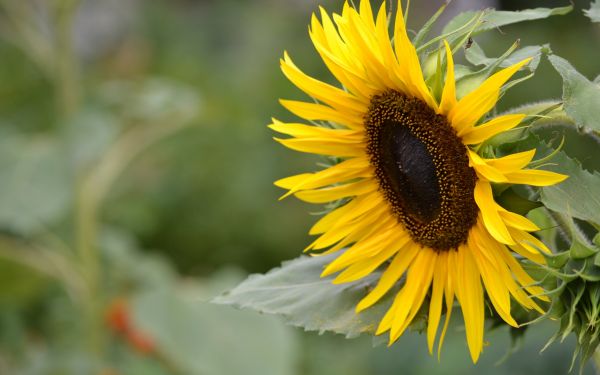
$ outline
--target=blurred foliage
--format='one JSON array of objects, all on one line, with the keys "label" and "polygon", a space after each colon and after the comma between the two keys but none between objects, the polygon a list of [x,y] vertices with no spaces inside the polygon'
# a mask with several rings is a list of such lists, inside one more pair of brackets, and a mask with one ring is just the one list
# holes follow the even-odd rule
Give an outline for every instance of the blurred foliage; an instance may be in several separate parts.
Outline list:
[{"label": "blurred foliage", "polygon": [[[538,358],[538,351],[555,327],[543,325],[531,328],[525,346],[499,366],[493,364],[504,356],[510,335],[502,328],[489,335],[490,345],[476,367],[468,361],[462,335],[449,335],[441,363],[424,352],[424,337],[410,335],[390,349],[380,346],[372,349],[370,339],[343,340],[341,336],[305,334],[288,328],[276,319],[202,303],[238,282],[249,272],[263,272],[296,255],[308,241],[306,234],[311,218],[304,214],[308,207],[293,200],[277,202],[279,193],[271,181],[314,166],[315,158],[294,156],[273,142],[266,126],[270,116],[290,118],[277,103],[277,97],[296,98],[298,94],[279,72],[277,61],[287,47],[299,65],[315,76],[329,77],[313,52],[306,31],[310,13],[318,8],[315,1],[81,0],[0,0],[0,374],[321,374],[410,373],[414,374],[481,373],[565,373],[574,343],[551,347]],[[598,72],[600,29],[582,14],[590,2],[578,2],[575,13],[537,23],[503,27],[500,33],[475,39],[487,56],[500,55],[519,36],[523,46],[550,43],[551,50],[568,58],[590,81]],[[502,107],[561,96],[561,78],[543,58],[535,77],[514,89]],[[411,21],[415,26],[439,4],[414,2]],[[120,317],[130,322],[125,331],[108,318],[115,301],[127,301]],[[152,341],[151,350],[139,350],[140,336]],[[342,1],[322,1],[328,9],[339,9]],[[560,129],[545,127],[550,139]],[[449,4],[448,14],[457,14],[456,4]],[[580,149],[569,142],[565,151]]]}]

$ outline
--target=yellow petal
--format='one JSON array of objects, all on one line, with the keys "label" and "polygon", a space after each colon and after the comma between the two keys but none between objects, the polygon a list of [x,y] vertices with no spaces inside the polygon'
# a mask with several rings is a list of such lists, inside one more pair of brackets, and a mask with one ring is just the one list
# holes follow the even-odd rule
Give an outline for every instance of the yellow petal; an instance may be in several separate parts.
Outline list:
[{"label": "yellow petal", "polygon": [[519,244],[523,246],[530,252],[534,254],[539,254],[541,251],[547,254],[551,254],[551,252],[545,244],[530,234],[521,230],[508,228],[511,233],[511,235],[515,240]]},{"label": "yellow petal", "polygon": [[455,260],[455,252],[453,251],[448,254],[447,259],[448,264],[447,267],[447,280],[445,284],[444,294],[446,307],[446,316],[445,320],[444,325],[441,332],[438,344],[438,361],[441,355],[441,350],[451,317],[453,309],[454,297],[454,289],[453,282],[456,278],[455,274],[457,269],[454,265],[456,264]]},{"label": "yellow petal", "polygon": [[371,193],[373,194],[364,195],[357,197],[345,205],[329,213],[316,222],[310,230],[308,234],[313,235],[323,233],[337,227],[343,226],[364,214],[367,213],[374,216],[379,212],[378,210],[386,209],[381,197],[376,193]]},{"label": "yellow petal", "polygon": [[394,259],[383,273],[376,287],[365,297],[359,302],[356,308],[357,313],[371,306],[381,299],[395,284],[402,276],[406,271],[421,248],[415,245],[403,247],[405,248],[396,255]]},{"label": "yellow petal", "polygon": [[468,346],[473,362],[476,363],[482,351],[483,344],[484,324],[484,306],[483,291],[479,272],[473,260],[468,248],[462,247],[458,252],[458,277],[457,284],[461,287],[457,288],[459,301],[462,309],[466,332]]},{"label": "yellow petal", "polygon": [[508,181],[513,184],[524,184],[534,186],[549,186],[554,185],[563,181],[569,177],[566,175],[544,170],[531,169],[529,170],[522,170],[506,174]]},{"label": "yellow petal", "polygon": [[515,243],[511,237],[507,228],[498,211],[498,206],[493,197],[490,183],[478,180],[475,187],[474,196],[476,202],[480,210],[483,221],[488,232],[499,242],[511,245]]},{"label": "yellow petal", "polygon": [[418,56],[415,49],[407,35],[402,8],[401,1],[399,1],[395,21],[394,44],[397,60],[402,63],[398,65],[401,69],[397,72],[409,91],[409,93],[427,103],[428,106],[434,110],[437,110],[437,105],[425,83]]},{"label": "yellow petal", "polygon": [[390,81],[387,75],[387,71],[380,58],[377,54],[377,47],[372,37],[374,33],[367,29],[354,9],[350,7],[344,7],[344,12],[342,16],[334,15],[334,20],[340,33],[352,55],[363,65],[366,74],[369,78],[372,84],[380,91],[390,86]]},{"label": "yellow petal", "polygon": [[427,328],[427,337],[428,347],[430,354],[433,352],[433,346],[441,317],[442,303],[446,281],[447,265],[447,252],[441,252],[436,259],[432,290],[430,301]]},{"label": "yellow petal", "polygon": [[313,189],[322,187],[336,183],[342,183],[349,180],[362,177],[372,177],[372,168],[366,158],[352,158],[344,161],[338,164],[318,172],[314,173],[294,186],[290,188],[289,192],[282,197],[283,198],[301,190]]},{"label": "yellow petal", "polygon": [[505,174],[520,170],[529,164],[535,155],[536,149],[527,151],[513,154],[503,157],[495,159],[485,159],[487,164],[501,171]]},{"label": "yellow petal", "polygon": [[368,82],[364,76],[364,72],[351,63],[355,60],[348,61],[344,52],[345,47],[327,13],[321,7],[321,13],[323,21],[323,25],[320,24],[316,16],[313,14],[309,35],[317,51],[330,71],[339,82],[353,94],[357,97],[368,102],[369,98],[375,90]]},{"label": "yellow petal", "polygon": [[487,79],[483,84],[460,100],[449,114],[448,118],[455,129],[460,133],[465,129],[476,124],[481,117],[493,108],[498,100],[501,88],[520,68],[529,62],[531,58],[522,61],[510,67],[504,69],[496,73]]},{"label": "yellow petal", "polygon": [[365,112],[368,104],[356,98],[352,95],[343,90],[320,81],[309,76],[302,72],[293,62],[287,52],[284,52],[284,57],[280,62],[281,68],[285,76],[295,85],[300,89],[312,97],[326,104],[343,111],[359,115]]},{"label": "yellow petal", "polygon": [[326,232],[305,249],[305,251],[314,249],[316,250],[323,249],[332,245],[340,241],[356,228],[363,225],[361,222],[355,222],[355,223],[332,229]]},{"label": "yellow petal", "polygon": [[495,168],[487,164],[486,161],[474,152],[468,149],[469,162],[470,166],[474,168],[479,175],[484,178],[488,181],[495,182],[506,182],[508,181],[502,172]]},{"label": "yellow petal", "polygon": [[300,138],[282,139],[273,137],[273,139],[288,148],[296,151],[321,155],[325,155],[341,157],[354,157],[365,156],[366,152],[364,142],[359,142],[347,141],[343,139],[321,138]]},{"label": "yellow petal", "polygon": [[429,291],[434,269],[433,265],[438,253],[434,251],[424,247],[419,253],[413,264],[412,264],[408,273],[406,283],[401,293],[401,305],[396,309],[394,319],[390,331],[390,344],[397,340],[406,329],[419,310],[425,297]]},{"label": "yellow petal", "polygon": [[387,228],[384,230],[367,238],[360,240],[329,264],[327,266],[322,273],[322,277],[330,275],[343,269],[354,263],[365,260],[375,255],[388,247],[395,242],[404,244],[408,241],[409,237],[406,233],[399,232],[395,226],[394,228]]},{"label": "yellow petal", "polygon": [[525,118],[525,115],[519,114],[511,114],[509,115],[499,116],[479,126],[471,126],[475,124],[473,123],[469,126],[465,126],[458,134],[462,139],[464,144],[470,145],[475,144],[479,144],[491,138],[496,135],[515,127]]},{"label": "yellow petal", "polygon": [[311,173],[303,173],[301,174],[300,174],[281,179],[274,182],[274,185],[285,189],[291,189],[295,186],[302,184],[305,181],[311,178],[314,175]]},{"label": "yellow petal", "polygon": [[360,279],[370,274],[387,260],[395,255],[404,245],[403,243],[395,243],[390,245],[375,255],[362,261],[355,263],[339,274],[333,281],[334,284],[337,284],[355,281]]},{"label": "yellow petal", "polygon": [[499,210],[500,215],[502,219],[503,219],[507,226],[518,229],[526,231],[537,231],[541,229],[528,219],[522,216],[512,212],[507,211],[502,209],[503,210]]},{"label": "yellow petal", "polygon": [[440,106],[437,112],[444,115],[447,115],[457,103],[456,98],[456,93],[454,71],[454,64],[453,59],[452,52],[448,43],[445,39],[444,42],[446,51],[447,61],[447,69],[446,78],[441,100]]},{"label": "yellow petal", "polygon": [[408,92],[408,90],[401,78],[402,74],[400,72],[401,68],[395,55],[390,41],[389,32],[389,25],[387,17],[387,13],[385,7],[385,2],[383,2],[379,10],[376,22],[376,31],[378,43],[384,63],[389,73],[389,77],[392,82],[392,87],[389,88],[402,92]]},{"label": "yellow petal", "polygon": [[291,112],[298,116],[310,121],[328,121],[354,129],[359,129],[363,128],[363,122],[362,117],[349,115],[324,105],[291,100],[280,100],[280,103]]},{"label": "yellow petal", "polygon": [[391,227],[397,227],[398,225],[397,221],[390,216],[388,212],[382,212],[382,210],[373,210],[367,214],[369,216],[363,215],[359,220],[364,223],[364,225],[356,228],[337,244],[326,251],[315,255],[324,255],[330,253],[336,252],[342,249],[347,248],[352,244],[355,244],[363,239],[370,238],[381,231],[384,231]]},{"label": "yellow petal", "polygon": [[518,327],[517,323],[511,315],[511,311],[510,294],[505,282],[496,271],[499,266],[496,262],[490,262],[487,257],[482,255],[484,252],[493,251],[476,241],[469,242],[469,249],[478,267],[488,295],[495,309],[503,320],[510,325],[514,327]]},{"label": "yellow petal", "polygon": [[292,136],[296,138],[330,138],[339,139],[341,138],[354,141],[359,142],[364,140],[364,130],[333,129],[317,126],[294,123],[284,123],[275,119],[272,119],[273,123],[268,126],[271,129],[279,133]]},{"label": "yellow petal", "polygon": [[357,196],[372,192],[378,189],[378,184],[368,179],[364,180],[323,189],[308,190],[300,191],[295,194],[296,197],[306,202],[313,203],[325,203],[339,200],[348,197]]},{"label": "yellow petal", "polygon": [[[544,313],[543,309],[538,305],[528,296],[523,291],[523,289],[540,299],[546,301],[550,301],[547,297],[543,295],[544,289],[536,285],[536,281],[532,279],[522,267],[520,263],[513,257],[505,247],[499,245],[499,249],[495,253],[495,255],[503,259],[505,264],[509,267],[511,272],[522,287],[523,288],[512,287],[511,293],[519,302],[523,306],[529,309],[535,309],[540,313]],[[513,277],[506,277],[506,282],[510,287]]]},{"label": "yellow petal", "polygon": [[378,89],[370,83],[362,70],[362,66],[360,71],[356,68],[350,66],[337,55],[334,55],[333,53],[317,42],[313,41],[314,45],[323,60],[323,61],[333,75],[346,89],[358,98],[360,98],[367,103],[370,99],[370,98]]}]

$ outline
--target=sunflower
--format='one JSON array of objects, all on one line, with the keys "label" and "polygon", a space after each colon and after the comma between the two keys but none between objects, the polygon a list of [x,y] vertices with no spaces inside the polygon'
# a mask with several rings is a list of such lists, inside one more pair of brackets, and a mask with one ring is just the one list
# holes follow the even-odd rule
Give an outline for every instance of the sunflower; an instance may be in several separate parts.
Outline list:
[{"label": "sunflower", "polygon": [[321,58],[342,87],[327,84],[303,73],[286,53],[281,61],[282,71],[291,82],[315,100],[311,102],[280,100],[283,107],[312,124],[284,123],[274,119],[270,128],[291,138],[276,140],[290,149],[332,157],[337,163],[315,173],[305,173],[280,180],[274,183],[300,199],[312,203],[331,203],[334,208],[312,227],[309,234],[320,236],[305,250],[323,253],[341,252],[324,270],[321,277],[338,273],[333,283],[355,282],[381,267],[383,271],[377,284],[356,306],[357,313],[375,304],[403,278],[403,283],[390,308],[379,323],[376,334],[388,332],[390,345],[401,336],[428,298],[427,342],[431,354],[445,305],[446,317],[437,342],[439,353],[456,298],[461,308],[471,357],[476,362],[482,350],[484,331],[484,290],[499,317],[513,327],[519,326],[511,314],[511,297],[526,309],[543,312],[532,296],[544,300],[543,291],[524,270],[511,251],[534,262],[543,263],[546,246],[531,234],[540,229],[527,218],[507,210],[495,202],[492,187],[494,183],[546,186],[561,182],[566,176],[543,170],[526,168],[533,159],[535,150],[494,158],[484,158],[477,153],[479,145],[494,136],[517,126],[526,116],[522,114],[509,114],[481,121],[498,100],[503,86],[530,58],[497,72],[470,93],[458,100],[456,94],[452,51],[445,41],[446,74],[439,99],[426,84],[417,53],[407,34],[401,5],[396,8],[393,43],[388,33],[388,15],[383,3],[375,19],[369,1],[363,0],[357,10],[346,3],[341,14],[331,17],[321,7],[321,21],[313,14],[309,35]]}]

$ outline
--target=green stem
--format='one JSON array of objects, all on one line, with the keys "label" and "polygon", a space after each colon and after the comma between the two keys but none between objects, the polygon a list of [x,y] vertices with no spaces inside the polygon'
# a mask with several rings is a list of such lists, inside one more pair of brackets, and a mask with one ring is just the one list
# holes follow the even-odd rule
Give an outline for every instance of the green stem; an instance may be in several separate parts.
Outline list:
[{"label": "green stem", "polygon": [[62,0],[58,2],[56,12],[56,52],[55,56],[56,72],[56,84],[59,109],[62,117],[67,118],[76,112],[79,104],[80,96],[80,88],[78,84],[79,78],[79,65],[74,52],[73,43],[73,20],[77,10],[79,1],[77,0]]},{"label": "green stem", "polygon": [[87,317],[86,327],[91,351],[101,358],[104,349],[105,339],[102,333],[102,308],[104,300],[100,292],[101,267],[97,245],[98,241],[98,229],[99,217],[102,204],[114,183],[134,159],[142,152],[160,140],[181,129],[185,123],[168,126],[162,124],[141,124],[132,128],[123,134],[105,155],[103,159],[79,181],[77,191],[76,211],[75,215],[76,219],[77,236],[76,241],[79,256],[91,297],[84,305],[85,313]]},{"label": "green stem", "polygon": [[[102,319],[103,305],[100,284],[100,264],[98,252],[96,246],[96,207],[86,182],[88,175],[84,173],[76,181],[75,210],[76,250],[80,267],[88,290],[87,298],[82,302],[85,335],[89,352],[100,362],[103,357],[104,332]],[[54,79],[56,88],[58,110],[63,120],[67,119],[78,111],[80,105],[79,66],[73,45],[73,22],[78,8],[79,0],[57,0],[55,4],[55,53],[54,57],[55,75]]]},{"label": "green stem", "polygon": [[74,262],[66,255],[59,252],[54,248],[39,247],[26,244],[8,236],[0,235],[0,257],[29,268],[41,274],[59,281],[63,285],[72,299],[76,302],[80,302],[86,299],[88,292],[81,274],[72,266]]},{"label": "green stem", "polygon": [[22,1],[0,0],[0,6],[6,15],[0,19],[0,36],[4,37],[8,43],[12,43],[26,54],[51,81],[54,77],[55,73],[54,58],[54,50],[53,46],[43,32],[40,31],[32,21],[33,17],[31,15],[33,12],[30,2]]},{"label": "green stem", "polygon": [[84,311],[84,328],[86,333],[88,348],[92,354],[96,355],[98,359],[102,358],[103,344],[102,331],[102,300],[100,294],[100,287],[99,283],[100,275],[100,264],[96,247],[96,209],[94,205],[93,199],[90,199],[85,179],[77,183],[75,208],[76,247],[84,278],[89,291],[89,298],[83,301],[82,307]]},{"label": "green stem", "polygon": [[594,363],[595,373],[598,375],[600,375],[600,351],[596,350],[593,355],[592,357],[593,365]]}]

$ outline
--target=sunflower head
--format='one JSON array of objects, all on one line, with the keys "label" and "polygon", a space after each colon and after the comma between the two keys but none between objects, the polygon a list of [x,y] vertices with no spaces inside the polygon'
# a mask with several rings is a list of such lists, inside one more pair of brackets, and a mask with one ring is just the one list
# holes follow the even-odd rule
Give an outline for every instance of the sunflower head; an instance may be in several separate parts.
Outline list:
[{"label": "sunflower head", "polygon": [[376,286],[368,292],[356,307],[357,313],[375,304],[399,282],[402,286],[377,329],[376,334],[389,333],[390,344],[399,339],[428,299],[427,339],[430,353],[433,349],[443,310],[446,316],[438,343],[440,349],[455,301],[462,309],[468,344],[473,361],[477,361],[483,346],[485,293],[499,317],[511,326],[518,326],[510,311],[513,299],[525,309],[543,311],[532,295],[543,300],[543,291],[523,269],[514,255],[542,264],[547,247],[530,233],[540,229],[528,219],[506,209],[495,201],[493,191],[494,184],[520,184],[547,186],[564,180],[566,176],[543,170],[526,168],[535,157],[535,150],[499,157],[483,157],[478,152],[488,139],[518,126],[526,116],[518,113],[489,118],[488,113],[494,108],[504,85],[531,60],[525,60],[497,72],[464,96],[457,98],[452,47],[445,41],[439,47],[437,72],[445,71],[440,91],[428,86],[417,51],[407,34],[401,3],[393,18],[393,39],[389,31],[390,19],[384,3],[375,15],[368,0],[362,0],[358,10],[345,3],[341,13],[331,16],[322,8],[320,18],[312,16],[310,35],[317,52],[340,85],[331,85],[302,73],[286,52],[280,66],[288,79],[313,99],[309,102],[282,100],[282,105],[302,119],[303,123],[289,123],[273,120],[271,129],[291,137],[276,140],[293,150],[328,156],[335,162],[328,168],[279,180],[276,184],[302,200],[318,204],[335,202],[334,208],[312,227],[310,234],[319,237],[306,249],[316,254],[340,253],[323,271],[322,276],[337,274],[333,282],[342,283],[359,280],[379,268],[384,269]]}]

